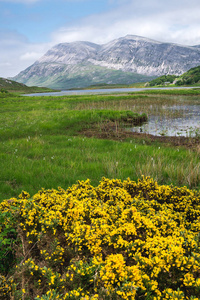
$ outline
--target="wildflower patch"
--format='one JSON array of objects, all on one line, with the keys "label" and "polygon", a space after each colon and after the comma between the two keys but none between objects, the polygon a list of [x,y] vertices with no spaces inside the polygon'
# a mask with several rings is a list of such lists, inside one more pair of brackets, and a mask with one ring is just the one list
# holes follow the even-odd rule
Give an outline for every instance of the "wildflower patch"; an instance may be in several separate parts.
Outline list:
[{"label": "wildflower patch", "polygon": [[17,198],[2,201],[0,205],[1,222],[0,227],[0,237],[1,245],[5,247],[0,252],[0,299],[41,299],[78,299],[82,300],[109,299],[179,299],[198,300],[200,292],[200,192],[178,187],[165,185],[161,186],[151,178],[142,178],[136,182],[129,179],[125,180],[103,178],[97,187],[93,187],[89,180],[81,181],[66,190],[61,188],[48,190],[42,189],[32,197],[25,191]]}]

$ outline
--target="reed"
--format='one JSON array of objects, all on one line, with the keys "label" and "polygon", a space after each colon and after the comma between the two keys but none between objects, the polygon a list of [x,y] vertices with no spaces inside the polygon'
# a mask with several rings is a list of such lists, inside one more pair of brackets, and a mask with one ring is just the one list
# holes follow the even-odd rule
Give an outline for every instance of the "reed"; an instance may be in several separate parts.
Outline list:
[{"label": "reed", "polygon": [[113,95],[54,97],[26,97],[10,95],[0,99],[1,118],[0,123],[0,166],[1,170],[0,185],[0,199],[15,197],[23,190],[27,190],[32,194],[36,193],[41,187],[47,188],[56,188],[60,186],[66,188],[79,180],[91,179],[93,185],[97,185],[102,177],[126,179],[128,177],[135,181],[141,174],[154,177],[160,183],[165,184],[186,185],[191,188],[200,188],[199,167],[200,154],[199,147],[193,151],[181,147],[177,148],[150,142],[143,138],[139,139],[120,140],[116,141],[85,137],[80,135],[80,131],[84,128],[91,128],[96,124],[100,124],[107,118],[116,118],[122,114],[122,110],[129,110],[133,113],[146,113],[150,114],[156,112],[156,107],[163,106],[157,110],[162,115],[167,113],[166,106],[194,101],[199,104],[199,98],[195,96],[187,97],[181,96],[135,95]]}]

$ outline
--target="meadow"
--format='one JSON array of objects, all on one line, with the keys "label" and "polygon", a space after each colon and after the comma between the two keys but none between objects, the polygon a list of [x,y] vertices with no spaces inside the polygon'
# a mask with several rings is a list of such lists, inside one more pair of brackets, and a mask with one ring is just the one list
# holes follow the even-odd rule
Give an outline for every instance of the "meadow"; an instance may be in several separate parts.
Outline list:
[{"label": "meadow", "polygon": [[180,106],[179,117],[183,114],[182,105],[196,104],[200,106],[200,90],[192,90],[143,92],[135,94],[125,94],[49,97],[30,97],[11,95],[0,95],[1,118],[0,123],[0,164],[1,168],[0,189],[0,300],[122,300],[171,300],[176,299],[199,300],[200,290],[200,190],[200,139],[198,135],[194,137],[154,137],[147,134],[135,134],[129,129],[148,120],[151,115],[166,116],[172,121],[178,114],[169,108],[174,105]]},{"label": "meadow", "polygon": [[[27,190],[32,195],[42,187],[47,188],[55,188],[59,186],[66,188],[79,180],[90,178],[92,184],[96,186],[102,177],[126,179],[128,177],[136,181],[141,175],[151,176],[161,184],[185,185],[190,188],[199,188],[200,184],[199,149],[197,142],[196,147],[187,148],[180,146],[173,147],[170,143],[161,143],[158,139],[152,142],[148,136],[141,135],[139,139],[131,135],[109,134],[102,139],[97,138],[103,130],[108,133],[113,130],[101,126],[111,119],[114,126],[118,129],[117,114],[129,111],[136,114],[159,115],[168,115],[173,119],[173,112],[166,108],[176,104],[183,105],[193,102],[199,103],[198,90],[190,91],[179,91],[179,95],[176,95],[177,91],[159,93],[155,91],[151,93],[130,94],[74,96],[62,97],[34,97],[12,96],[1,97],[0,144],[0,160],[1,172],[0,187],[1,199],[18,196],[22,190]],[[92,128],[94,132],[89,139],[85,136]]]}]

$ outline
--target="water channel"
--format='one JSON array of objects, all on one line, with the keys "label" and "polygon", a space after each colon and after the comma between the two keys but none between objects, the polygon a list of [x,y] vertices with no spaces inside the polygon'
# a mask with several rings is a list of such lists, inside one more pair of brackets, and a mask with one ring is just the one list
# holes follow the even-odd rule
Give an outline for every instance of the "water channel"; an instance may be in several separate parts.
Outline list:
[{"label": "water channel", "polygon": [[182,106],[176,105],[167,108],[177,112],[177,116],[180,109],[182,112],[182,116],[176,117],[171,118],[163,116],[162,117],[158,116],[149,116],[148,122],[141,126],[132,128],[132,132],[148,133],[157,136],[175,136],[196,137],[200,137],[200,100],[198,105],[184,105]]},{"label": "water channel", "polygon": [[[38,93],[28,94],[24,94],[24,96],[32,96],[30,97],[37,96],[56,96],[75,95],[98,94],[117,93],[122,93],[137,92],[147,90],[157,90],[162,89],[166,90],[175,89],[183,89],[183,87],[165,87],[161,88],[125,88],[99,89],[72,90],[66,90],[55,92]],[[192,87],[184,87],[184,89],[190,89],[194,87]]]}]

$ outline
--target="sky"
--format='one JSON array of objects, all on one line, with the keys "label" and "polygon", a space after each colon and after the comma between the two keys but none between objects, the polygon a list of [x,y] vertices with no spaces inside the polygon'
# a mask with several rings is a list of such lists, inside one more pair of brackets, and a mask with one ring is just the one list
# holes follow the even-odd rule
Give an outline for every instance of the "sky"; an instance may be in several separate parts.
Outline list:
[{"label": "sky", "polygon": [[92,0],[0,0],[0,77],[13,77],[32,64],[43,55],[52,47],[59,43],[63,43],[77,41],[88,41],[100,44],[106,43],[114,39],[125,36],[128,34],[141,36],[153,39],[162,42],[167,42],[191,46],[200,44],[200,0]]}]

